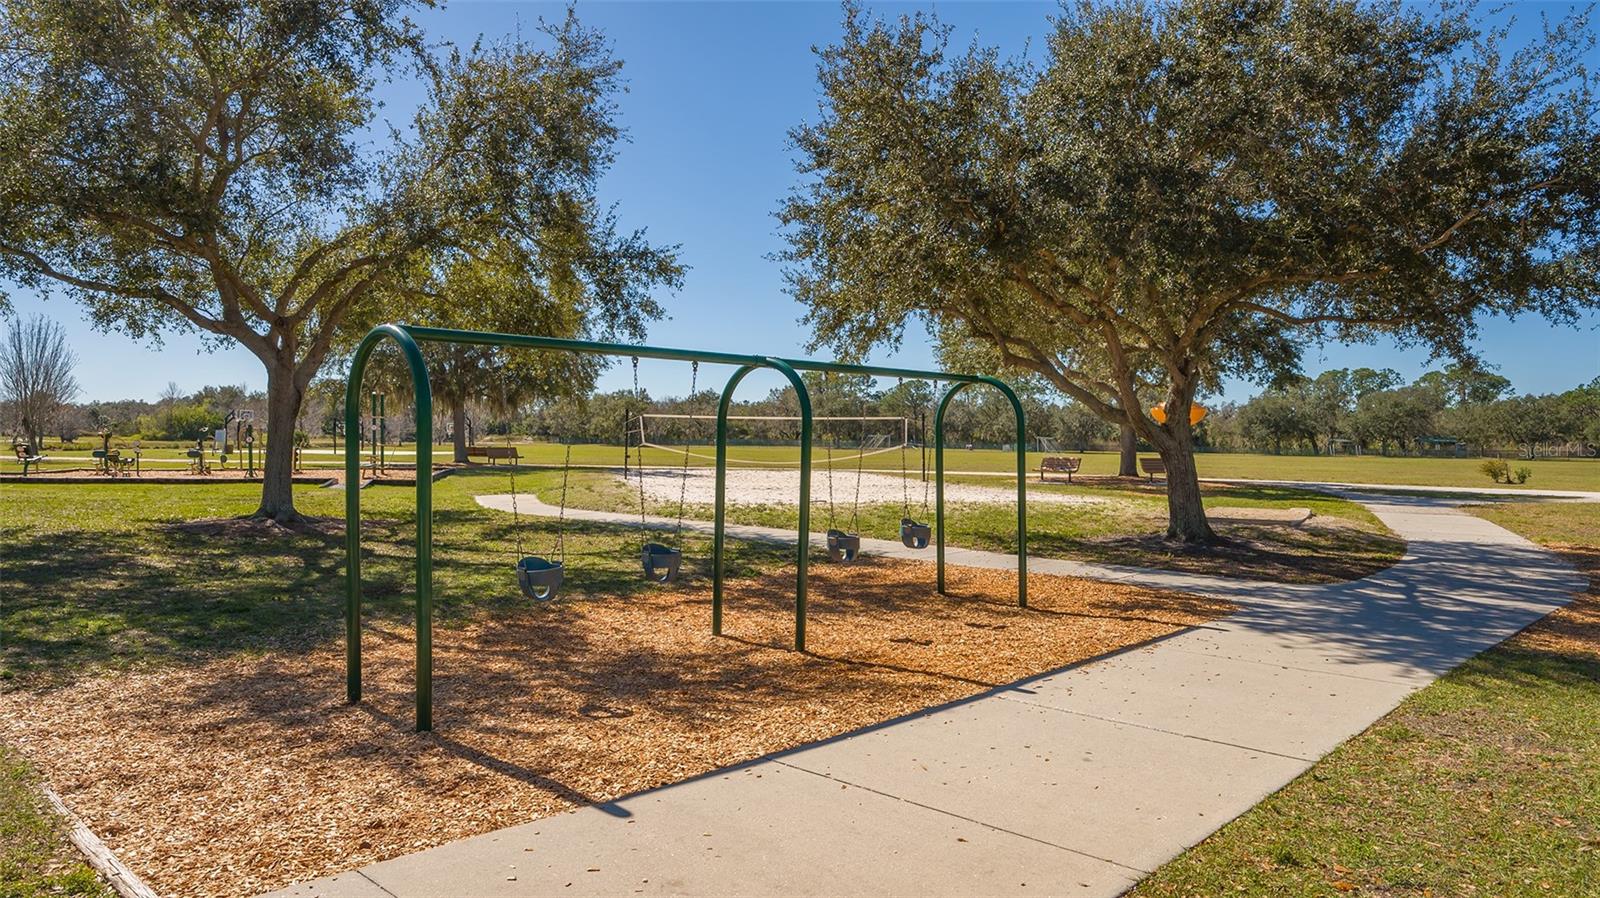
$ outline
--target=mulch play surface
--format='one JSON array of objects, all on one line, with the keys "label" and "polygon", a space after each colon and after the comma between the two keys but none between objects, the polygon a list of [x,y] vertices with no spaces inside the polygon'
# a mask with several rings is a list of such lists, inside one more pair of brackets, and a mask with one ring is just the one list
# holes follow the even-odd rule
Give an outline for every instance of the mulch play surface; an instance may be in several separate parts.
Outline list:
[{"label": "mulch play surface", "polygon": [[792,571],[729,583],[724,638],[709,635],[709,594],[699,582],[630,597],[565,600],[435,634],[435,727],[431,735],[412,732],[412,632],[369,623],[364,643],[366,701],[357,707],[343,703],[343,645],[332,643],[309,653],[231,657],[189,667],[100,678],[45,692],[0,695],[0,735],[30,758],[73,808],[151,886],[165,895],[245,896],[664,784],[936,705],[1202,623],[1231,611],[1224,602],[1093,581],[1036,575],[1030,578],[1030,610],[1014,607],[1014,573],[951,568],[949,598],[933,593],[930,565],[876,560],[849,567],[814,567],[806,655],[787,650],[792,638]]}]

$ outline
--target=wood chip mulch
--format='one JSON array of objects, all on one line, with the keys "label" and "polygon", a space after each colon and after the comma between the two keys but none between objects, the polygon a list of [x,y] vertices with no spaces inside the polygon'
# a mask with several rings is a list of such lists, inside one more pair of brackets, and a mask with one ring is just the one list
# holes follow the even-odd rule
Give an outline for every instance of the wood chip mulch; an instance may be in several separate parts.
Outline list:
[{"label": "wood chip mulch", "polygon": [[1214,619],[1233,609],[1225,602],[1072,578],[1032,576],[1028,611],[1014,607],[1015,574],[952,567],[949,598],[933,593],[930,565],[876,559],[849,567],[813,567],[807,654],[792,653],[792,571],[729,583],[724,638],[709,635],[709,590],[699,581],[625,598],[582,596],[435,633],[435,733],[412,732],[412,632],[370,623],[364,641],[366,701],[354,707],[343,703],[343,644],[334,643],[311,652],[223,658],[196,666],[106,677],[53,690],[0,695],[0,736],[28,756],[89,826],[162,895],[246,896],[661,785],[947,702]]}]

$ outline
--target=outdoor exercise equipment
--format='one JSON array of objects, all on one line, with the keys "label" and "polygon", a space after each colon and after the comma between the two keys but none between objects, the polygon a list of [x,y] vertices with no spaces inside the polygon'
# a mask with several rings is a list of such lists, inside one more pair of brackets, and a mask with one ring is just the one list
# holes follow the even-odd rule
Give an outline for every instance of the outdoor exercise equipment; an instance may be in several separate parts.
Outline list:
[{"label": "outdoor exercise equipment", "polygon": [[22,475],[27,476],[31,467],[36,469],[41,467],[43,462],[47,457],[36,451],[34,447],[28,444],[14,441],[12,447],[15,457],[23,466]]},{"label": "outdoor exercise equipment", "polygon": [[[900,539],[906,547],[919,550],[926,548],[931,540],[932,528],[928,525],[912,518],[910,514],[907,455],[905,441],[902,441],[900,456],[903,499],[903,515],[900,525]],[[924,476],[924,492],[922,514],[925,519],[928,511],[927,492],[927,481]],[[903,385],[903,377],[897,381]],[[937,391],[937,381],[934,389]]]},{"label": "outdoor exercise equipment", "polygon": [[[795,649],[805,650],[812,458],[812,424],[809,392],[798,372],[802,370],[888,377],[941,378],[953,384],[942,400],[935,421],[935,471],[941,485],[935,496],[938,587],[943,592],[943,414],[953,396],[968,385],[985,384],[1001,391],[1012,406],[1017,428],[1016,454],[1018,577],[1018,606],[1026,607],[1027,567],[1025,414],[1015,393],[1006,383],[991,376],[843,364],[799,359],[495,333],[383,324],[370,331],[357,347],[350,364],[345,401],[346,483],[353,484],[360,478],[360,396],[362,377],[373,349],[385,339],[397,344],[411,377],[417,423],[416,532],[415,681],[416,729],[432,730],[432,649],[433,549],[432,478],[425,474],[432,469],[433,404],[426,363],[418,342],[523,348],[730,365],[736,368],[722,391],[718,411],[712,565],[712,632],[721,634],[726,523],[727,416],[735,387],[753,370],[768,369],[780,373],[794,388],[801,416],[799,488],[795,554]],[[346,579],[347,699],[361,701],[361,489],[346,488]]]},{"label": "outdoor exercise equipment", "polygon": [[[252,478],[256,476],[255,429],[253,423],[253,412],[248,409],[230,410],[225,417],[222,432],[223,436],[221,462],[224,466],[231,446],[233,454],[242,455],[241,464],[246,476]],[[228,433],[230,425],[233,431],[230,444]]]},{"label": "outdoor exercise equipment", "polygon": [[207,454],[208,449],[206,445],[207,440],[212,439],[211,435],[202,434],[196,438],[196,445],[186,451],[186,455],[189,460],[189,472],[196,475],[207,475],[213,472]]},{"label": "outdoor exercise equipment", "polygon": [[[556,541],[553,562],[548,556],[524,555],[516,479],[517,464],[514,460],[508,467],[512,505],[517,582],[524,595],[535,601],[547,601],[555,598],[564,579],[564,515],[571,461],[571,443],[563,436],[565,450]],[[509,430],[505,439],[509,448],[511,442]]]}]

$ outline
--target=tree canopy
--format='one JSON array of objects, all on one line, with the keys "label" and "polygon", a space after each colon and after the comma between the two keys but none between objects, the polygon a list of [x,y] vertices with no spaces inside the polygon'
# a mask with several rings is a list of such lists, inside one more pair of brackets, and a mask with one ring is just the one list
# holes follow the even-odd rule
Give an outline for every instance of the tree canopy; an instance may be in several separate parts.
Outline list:
[{"label": "tree canopy", "polygon": [[[677,277],[673,253],[620,230],[593,193],[620,136],[613,105],[620,65],[602,36],[572,16],[541,27],[535,38],[436,53],[406,16],[411,0],[314,0],[274,3],[13,0],[0,13],[6,88],[0,105],[0,276],[28,288],[64,287],[100,326],[141,338],[187,328],[246,346],[267,368],[268,438],[261,515],[293,518],[289,439],[304,394],[331,351],[381,317],[398,317],[419,273],[444,272],[465,260],[500,259],[569,302],[581,296],[583,313],[609,317],[660,314],[643,287]],[[423,78],[429,94],[409,127],[375,141],[375,82],[398,73]]]},{"label": "tree canopy", "polygon": [[[925,14],[884,21],[848,6],[841,42],[819,50],[820,115],[791,132],[802,182],[782,205],[790,290],[804,304],[817,341],[850,356],[901,339],[908,322],[925,322],[944,344],[981,343],[1007,368],[1037,374],[1108,421],[1129,425],[1159,450],[1169,468],[1169,533],[1191,540],[1212,537],[1199,501],[1187,408],[1226,374],[1267,381],[1297,368],[1301,346],[1324,338],[1359,342],[1383,335],[1466,359],[1482,315],[1532,313],[1565,322],[1600,303],[1600,120],[1582,63],[1595,38],[1583,16],[1552,25],[1527,47],[1510,53],[1503,30],[1479,27],[1472,8],[1432,12],[1391,2],[1290,2],[1284,0],[1160,3],[1067,4],[1054,20],[1042,60],[1008,59],[981,45],[953,52],[947,28]],[[1141,399],[1153,394],[1166,404],[1168,424],[1157,424]]]}]

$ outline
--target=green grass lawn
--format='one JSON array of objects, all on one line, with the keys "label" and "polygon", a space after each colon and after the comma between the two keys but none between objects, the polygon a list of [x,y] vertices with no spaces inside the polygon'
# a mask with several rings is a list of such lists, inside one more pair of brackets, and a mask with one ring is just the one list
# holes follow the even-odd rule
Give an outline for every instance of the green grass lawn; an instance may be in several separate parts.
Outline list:
[{"label": "green grass lawn", "polygon": [[[1600,894],[1600,668],[1600,592],[1595,578],[1587,595],[1519,636],[1477,657],[1410,698],[1362,734],[1343,745],[1289,785],[1146,879],[1131,894],[1142,897],[1231,895],[1262,896],[1575,896]],[[1600,579],[1600,504],[1525,504],[1486,506],[1473,511],[1537,541],[1557,547]]]},{"label": "green grass lawn", "polygon": [[[287,533],[276,535],[184,526],[187,521],[249,514],[259,501],[258,485],[214,484],[178,487],[121,482],[102,485],[40,484],[0,485],[0,575],[7,593],[0,610],[0,688],[76,677],[96,669],[188,660],[199,656],[305,646],[343,633],[343,538]],[[515,530],[510,516],[476,506],[471,494],[490,491],[476,473],[439,480],[435,495],[435,616],[438,626],[452,626],[525,601],[514,584]],[[365,610],[370,615],[407,625],[413,609],[414,497],[408,488],[380,487],[363,491]],[[572,602],[587,594],[624,595],[648,587],[637,574],[638,535],[621,528],[569,525],[567,531],[568,580],[562,595]],[[788,562],[783,549],[732,541],[729,573],[737,576]],[[301,512],[343,519],[343,492],[306,486],[295,488]],[[520,528],[526,552],[544,554],[555,548],[555,521],[524,518]],[[686,576],[704,577],[710,539],[688,539]]]},{"label": "green grass lawn", "polygon": [[[1203,453],[1197,458],[1201,477],[1496,488],[1480,470],[1481,459],[1431,458],[1393,458],[1378,456],[1277,456],[1248,453]],[[1511,462],[1513,467],[1526,466],[1534,472],[1522,489],[1600,491],[1600,459],[1541,459]],[[1010,472],[1015,470],[1015,454],[999,450],[949,448],[946,452],[946,468],[952,472]],[[798,450],[791,446],[737,446],[730,448],[730,458],[777,465],[792,465],[798,462]],[[574,445],[571,460],[578,465],[620,466],[623,460],[620,446]],[[528,464],[561,464],[566,447],[550,443],[519,443],[518,448]],[[145,449],[144,462],[153,470],[181,470],[188,464],[182,448]],[[1083,457],[1083,475],[1115,475],[1118,456],[1111,452],[1057,453]],[[88,451],[50,451],[46,468],[83,467],[93,464]],[[304,457],[307,469],[342,468],[344,456],[329,454],[329,445],[320,445]],[[645,462],[652,465],[682,464],[682,452],[645,448]],[[867,468],[899,471],[900,455],[893,451],[867,457]],[[415,443],[394,446],[392,460],[405,464],[414,460]],[[696,446],[690,459],[690,465],[711,465],[712,446]],[[0,459],[0,472],[19,472],[21,467],[10,455]],[[908,467],[917,471],[922,465],[920,450],[908,451]],[[1035,476],[1044,453],[1028,453],[1029,472]],[[436,446],[435,461],[447,461],[453,452],[448,446]],[[835,467],[855,467],[854,457],[842,451]],[[820,467],[826,460],[820,448],[813,462]],[[931,471],[933,465],[931,448],[926,462]]]},{"label": "green grass lawn", "polygon": [[[25,678],[218,651],[257,651],[337,637],[341,623],[342,544],[334,537],[231,535],[227,529],[185,527],[182,522],[244,514],[254,509],[259,487],[247,484],[165,486],[125,481],[89,486],[66,484],[5,484],[0,509],[0,570],[9,591],[0,618],[6,640],[0,651],[0,678]],[[1276,527],[1278,543],[1242,546],[1245,560],[1190,557],[1147,541],[1162,526],[1164,502],[1158,489],[1032,485],[1034,492],[1072,490],[1116,499],[1107,505],[1069,506],[1035,503],[1031,510],[1031,553],[1165,567],[1221,563],[1243,576],[1315,570],[1319,564],[1384,566],[1403,548],[1355,504],[1315,494],[1274,488],[1235,489],[1212,496],[1213,505],[1309,505],[1320,515],[1352,524],[1326,532]],[[471,496],[509,489],[508,472],[504,468],[467,470],[436,483],[436,607],[443,626],[520,600],[511,575],[517,531],[508,515],[478,507]],[[363,492],[369,559],[364,565],[368,609],[374,614],[406,620],[411,609],[413,497],[408,487],[377,487]],[[629,529],[568,523],[568,596],[644,589],[634,572],[637,535]],[[1015,552],[1014,518],[1009,504],[953,506],[949,511],[950,544]],[[596,472],[575,472],[570,499],[574,506],[631,509],[636,501],[616,478]],[[302,485],[296,488],[297,504],[307,514],[342,518],[343,492]],[[786,561],[784,549],[731,543],[730,575]],[[861,532],[893,538],[902,511],[896,504],[862,508]],[[553,551],[555,521],[524,517],[520,529],[526,553]],[[740,507],[734,521],[782,526],[794,522],[794,509]],[[518,485],[556,501],[560,472],[524,470]],[[687,573],[702,577],[708,565],[709,538],[686,534]],[[708,506],[690,511],[709,518]]]},{"label": "green grass lawn", "polygon": [[[248,514],[255,506],[260,488],[246,483],[175,487],[122,481],[91,486],[41,483],[0,485],[0,574],[8,592],[0,613],[0,682],[72,677],[86,670],[236,651],[262,651],[338,637],[342,623],[342,542],[335,536],[236,534],[226,528],[193,528],[183,522]],[[1033,505],[1030,528],[1031,553],[1151,566],[1221,570],[1239,576],[1353,576],[1396,560],[1404,546],[1352,503],[1295,490],[1248,487],[1214,495],[1213,504],[1310,505],[1320,515],[1350,523],[1330,531],[1260,527],[1257,542],[1242,541],[1230,555],[1189,555],[1148,538],[1162,528],[1163,500],[1158,491],[1126,487],[1087,490],[1118,500],[1105,506]],[[471,469],[437,482],[435,505],[436,616],[443,627],[522,601],[512,577],[517,531],[509,515],[478,507],[472,495],[507,491],[510,480],[503,469]],[[408,487],[376,487],[362,492],[368,528],[363,573],[368,614],[408,622],[412,607],[413,493]],[[619,594],[648,587],[636,576],[637,533],[628,528],[568,523],[566,596]],[[1015,552],[1014,518],[1009,504],[955,506],[949,510],[950,544]],[[579,471],[572,476],[572,505],[632,509],[636,501],[613,476]],[[738,575],[786,563],[783,548],[731,541],[728,574]],[[296,488],[297,504],[307,514],[343,518],[343,492],[302,485]],[[550,554],[555,546],[555,521],[524,516],[520,528],[525,553]],[[902,510],[895,504],[863,508],[861,532],[893,538]],[[709,537],[685,534],[686,574],[703,578],[709,566]],[[556,501],[560,472],[524,470],[518,485]],[[779,525],[794,521],[793,509],[739,508],[735,521]],[[1036,490],[1086,490],[1077,486],[1032,487]]]},{"label": "green grass lawn", "polygon": [[98,878],[67,839],[64,822],[56,817],[37,790],[36,778],[26,763],[12,751],[0,744],[0,898],[45,898],[49,896],[84,896],[88,898],[112,898],[116,894]]},{"label": "green grass lawn", "polygon": [[[1240,577],[1302,582],[1358,578],[1394,563],[1403,555],[1404,544],[1359,504],[1325,494],[1276,486],[1205,487],[1207,507],[1311,508],[1316,524],[1304,527],[1232,524],[1219,531],[1233,542],[1210,549],[1184,548],[1157,538],[1167,526],[1166,496],[1160,485],[1107,482],[1092,485],[1029,482],[1029,553],[1033,556],[1214,573]],[[1017,550],[1014,504],[1005,502],[952,503],[947,506],[947,545],[1010,553]],[[852,505],[852,485],[847,478],[836,487],[833,523],[871,537],[896,540],[904,506],[899,503]],[[568,478],[568,503],[574,507],[637,513],[639,495],[610,473],[579,471]],[[798,526],[798,511],[793,505],[729,505],[730,523],[786,528]],[[534,491],[551,505],[559,501],[561,479],[553,471],[519,478],[519,489]],[[829,526],[827,492],[813,488],[812,529],[817,532]],[[953,476],[949,481],[1008,490],[1009,484],[989,477]],[[1069,505],[1042,500],[1049,493],[1102,499],[1102,503]],[[922,484],[912,482],[911,516],[932,521],[922,507]],[[677,503],[648,501],[647,510],[651,515],[677,516]],[[713,519],[712,505],[686,505],[685,517],[704,521]],[[509,491],[508,479],[495,489]]]}]

